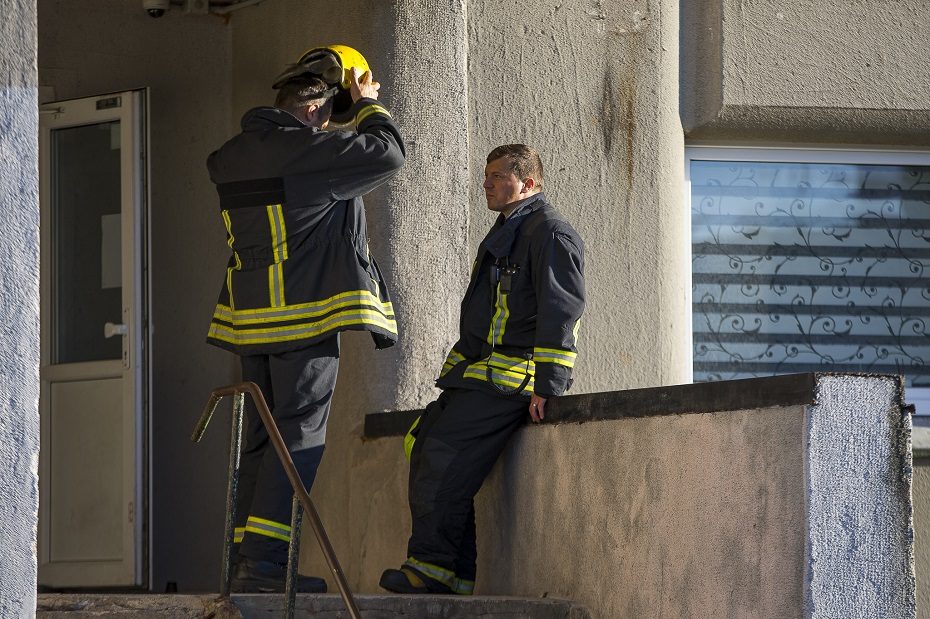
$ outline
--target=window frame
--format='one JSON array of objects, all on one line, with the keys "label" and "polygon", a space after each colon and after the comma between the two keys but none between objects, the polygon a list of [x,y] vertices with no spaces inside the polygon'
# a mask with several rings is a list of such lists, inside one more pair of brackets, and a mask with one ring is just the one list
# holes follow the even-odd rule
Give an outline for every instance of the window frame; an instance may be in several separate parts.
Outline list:
[{"label": "window frame", "polygon": [[[812,145],[795,145],[791,146],[760,144],[746,145],[733,145],[713,143],[686,143],[684,167],[684,202],[688,219],[687,234],[689,265],[693,264],[691,165],[693,161],[726,161],[772,163],[793,163],[867,165],[917,165],[930,167],[930,151],[918,148],[892,148],[863,145],[826,146]],[[693,316],[693,268],[689,268],[687,275],[686,294],[688,311],[687,322],[691,345],[690,349],[692,362],[689,366],[689,380],[693,382],[694,339]],[[930,387],[919,388],[909,387],[906,392],[909,401],[916,406],[916,414],[930,416]]]}]

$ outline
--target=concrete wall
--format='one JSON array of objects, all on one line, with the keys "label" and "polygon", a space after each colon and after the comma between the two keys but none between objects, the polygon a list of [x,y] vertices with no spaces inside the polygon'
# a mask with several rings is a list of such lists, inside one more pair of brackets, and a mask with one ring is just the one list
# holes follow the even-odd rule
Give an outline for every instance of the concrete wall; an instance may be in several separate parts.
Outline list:
[{"label": "concrete wall", "polygon": [[930,6],[920,0],[899,0],[890,4],[868,0],[828,0],[820,2],[800,2],[724,0],[682,0],[682,119],[689,137],[698,139],[769,140],[777,142],[833,142],[925,145],[930,134],[930,107],[924,94],[930,86],[930,53],[924,43],[930,35]]},{"label": "concrete wall", "polygon": [[565,597],[584,603],[596,617],[801,617],[804,544],[804,466],[803,441],[804,407],[795,407],[526,428],[509,449],[480,496],[478,508],[480,593]]},{"label": "concrete wall", "polygon": [[[678,111],[678,5],[672,0],[617,0],[573,2],[554,0],[487,0],[468,3],[470,197],[470,245],[473,251],[495,219],[486,209],[481,185],[487,152],[501,143],[526,142],[541,151],[545,169],[545,191],[555,206],[571,221],[585,241],[588,305],[582,323],[573,392],[589,392],[690,382],[689,223],[683,200],[683,143]],[[522,16],[515,19],[501,19],[502,15]]]},{"label": "concrete wall", "polygon": [[28,617],[34,615],[37,566],[35,550],[37,535],[39,425],[38,412],[39,382],[39,213],[38,190],[38,95],[36,71],[36,9],[34,0],[0,0],[0,115],[0,218],[4,223],[0,230],[0,350],[0,468],[0,535],[3,540],[3,556],[0,560],[0,617]]},{"label": "concrete wall", "polygon": [[43,0],[39,4],[39,73],[41,85],[53,87],[56,99],[67,99],[147,86],[151,88],[151,195],[153,367],[152,424],[154,527],[154,590],[164,591],[167,582],[175,581],[181,591],[215,590],[219,579],[219,563],[224,507],[228,414],[218,415],[201,445],[193,445],[188,438],[210,389],[236,379],[235,358],[203,343],[223,275],[228,250],[213,187],[204,168],[207,155],[228,137],[230,121],[230,30],[224,20],[213,16],[186,16],[176,9],[157,20],[147,16],[139,3],[116,0],[61,1]]}]

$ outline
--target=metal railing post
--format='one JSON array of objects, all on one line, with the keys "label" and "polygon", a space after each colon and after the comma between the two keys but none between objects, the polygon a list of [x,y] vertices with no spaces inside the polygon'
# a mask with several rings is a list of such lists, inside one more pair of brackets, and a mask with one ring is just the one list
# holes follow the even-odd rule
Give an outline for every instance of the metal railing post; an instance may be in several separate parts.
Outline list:
[{"label": "metal railing post", "polygon": [[[362,619],[344,574],[326,533],[318,513],[298,473],[260,389],[252,381],[214,389],[192,436],[193,442],[199,442],[220,400],[227,395],[238,395],[244,399],[244,392],[250,393],[256,408],[268,433],[269,437],[295,493],[295,497],[309,521],[329,567],[351,619]],[[238,457],[236,471],[238,477]],[[224,595],[228,595],[228,588]],[[234,494],[237,489],[233,488]]]},{"label": "metal railing post", "polygon": [[289,545],[285,596],[286,594],[285,618],[290,619],[294,617],[296,601],[300,544],[301,523],[302,519],[302,509],[299,501],[295,494],[292,500],[291,532]]}]

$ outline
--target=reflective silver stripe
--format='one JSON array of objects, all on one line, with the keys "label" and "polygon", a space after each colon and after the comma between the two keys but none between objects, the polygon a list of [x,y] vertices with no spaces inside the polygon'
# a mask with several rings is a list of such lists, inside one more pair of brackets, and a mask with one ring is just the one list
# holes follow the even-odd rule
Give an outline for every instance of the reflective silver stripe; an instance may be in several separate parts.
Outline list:
[{"label": "reflective silver stripe", "polygon": [[286,231],[283,212],[283,207],[280,205],[266,205],[268,215],[272,244],[271,242],[275,262],[280,262],[287,259],[287,248]]},{"label": "reflective silver stripe", "polygon": [[[505,370],[497,370],[492,364],[491,369],[491,377],[495,384],[515,388],[519,387],[523,382],[527,375],[515,372],[509,372]],[[487,383],[487,364],[484,360],[468,367],[462,377],[480,380]],[[531,374],[529,380],[524,388],[523,392],[527,392],[532,391],[534,384],[534,378]]]},{"label": "reflective silver stripe", "polygon": [[419,561],[412,557],[408,557],[407,561],[405,561],[405,565],[407,565],[438,581],[451,587],[455,579],[455,574],[451,571],[429,563]]},{"label": "reflective silver stripe", "polygon": [[465,360],[465,357],[453,349],[448,354],[446,359],[441,369],[440,376],[441,378],[450,370],[457,365]]},{"label": "reflective silver stripe", "polygon": [[271,537],[285,541],[289,541],[291,530],[290,526],[268,520],[250,516],[247,521],[245,530],[249,532]]},{"label": "reflective silver stripe", "polygon": [[386,314],[393,314],[393,308],[391,302],[383,302],[372,292],[365,290],[361,290],[341,294],[319,302],[296,305],[282,308],[233,310],[218,304],[214,313],[214,318],[236,324],[251,322],[259,323],[280,321],[326,314],[342,305],[369,305]]},{"label": "reflective silver stripe", "polygon": [[270,305],[273,307],[280,307],[284,305],[283,274],[283,263],[274,263],[268,267],[269,288],[270,298]]},{"label": "reflective silver stripe", "polygon": [[534,361],[525,359],[508,356],[495,352],[490,357],[489,362],[492,368],[496,368],[524,373],[535,374],[535,365]]},{"label": "reflective silver stripe", "polygon": [[461,579],[456,577],[453,581],[451,588],[455,593],[462,595],[472,595],[475,587],[475,582],[473,581]]},{"label": "reflective silver stripe", "polygon": [[568,367],[572,369],[577,353],[569,351],[556,351],[552,349],[543,349],[535,348],[533,356],[535,361],[540,362],[556,363]]},{"label": "reflective silver stripe", "polygon": [[507,306],[507,295],[500,292],[501,285],[499,281],[497,287],[495,304],[496,312],[492,319],[492,322],[488,337],[488,343],[493,345],[502,343],[502,339],[507,319],[509,315],[509,310]]},{"label": "reflective silver stripe", "polygon": [[210,329],[210,336],[225,341],[236,343],[266,343],[306,338],[315,336],[340,327],[357,324],[366,324],[379,326],[392,333],[396,333],[397,328],[396,321],[373,310],[359,310],[354,308],[346,312],[341,312],[330,316],[323,320],[307,324],[260,328],[247,330],[231,328],[223,324],[212,323]]}]

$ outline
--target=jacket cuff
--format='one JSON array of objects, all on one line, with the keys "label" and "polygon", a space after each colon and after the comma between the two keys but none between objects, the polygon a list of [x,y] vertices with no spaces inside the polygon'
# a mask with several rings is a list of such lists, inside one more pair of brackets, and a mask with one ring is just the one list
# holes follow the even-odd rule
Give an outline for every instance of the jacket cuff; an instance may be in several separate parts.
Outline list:
[{"label": "jacket cuff", "polygon": [[559,396],[565,393],[570,387],[572,382],[571,377],[571,369],[561,365],[553,363],[537,363],[534,381],[534,393],[542,397],[550,397]]},{"label": "jacket cuff", "polygon": [[369,98],[361,98],[352,105],[350,111],[353,116],[356,127],[360,127],[367,120],[383,120],[383,117],[392,118],[386,107],[375,99]]}]

